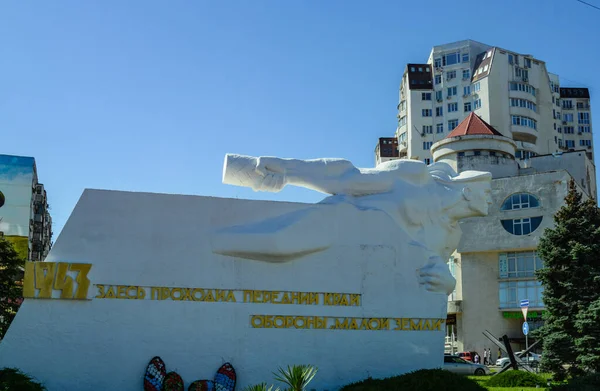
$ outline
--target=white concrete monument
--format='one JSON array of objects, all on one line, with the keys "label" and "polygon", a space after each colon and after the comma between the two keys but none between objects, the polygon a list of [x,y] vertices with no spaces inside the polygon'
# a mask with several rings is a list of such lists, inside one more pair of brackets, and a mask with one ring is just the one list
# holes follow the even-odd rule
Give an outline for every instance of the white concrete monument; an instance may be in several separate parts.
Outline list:
[{"label": "white concrete monument", "polygon": [[473,171],[457,174],[447,165],[405,160],[388,161],[374,169],[357,169],[349,161],[334,159],[303,160],[227,155],[222,182],[263,191],[280,191],[287,183],[332,195],[315,205],[293,203],[93,190],[85,190],[45,263],[27,263],[23,305],[0,347],[0,366],[18,367],[45,383],[49,390],[142,390],[145,366],[152,357],[160,355],[168,371],[177,371],[187,385],[196,380],[210,378],[223,363],[230,362],[237,372],[237,389],[262,382],[272,383],[272,373],[280,366],[311,363],[320,369],[310,388],[333,391],[346,384],[370,377],[385,377],[442,365],[447,297],[456,284],[445,263],[460,241],[459,219],[487,215],[491,174]]}]

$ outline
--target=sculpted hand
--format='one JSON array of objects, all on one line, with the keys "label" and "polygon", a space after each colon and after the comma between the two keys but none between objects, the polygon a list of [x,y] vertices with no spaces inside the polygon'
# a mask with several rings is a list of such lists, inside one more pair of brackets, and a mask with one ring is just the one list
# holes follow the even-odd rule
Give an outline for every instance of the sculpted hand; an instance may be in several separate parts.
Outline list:
[{"label": "sculpted hand", "polygon": [[451,294],[455,287],[456,281],[449,271],[448,266],[443,263],[436,262],[429,264],[418,270],[418,280],[420,285],[425,287],[426,290],[433,292]]},{"label": "sculpted hand", "polygon": [[253,185],[253,190],[258,191],[278,192],[286,185],[285,170],[280,159],[277,158],[261,157],[258,160],[255,170],[261,179]]}]

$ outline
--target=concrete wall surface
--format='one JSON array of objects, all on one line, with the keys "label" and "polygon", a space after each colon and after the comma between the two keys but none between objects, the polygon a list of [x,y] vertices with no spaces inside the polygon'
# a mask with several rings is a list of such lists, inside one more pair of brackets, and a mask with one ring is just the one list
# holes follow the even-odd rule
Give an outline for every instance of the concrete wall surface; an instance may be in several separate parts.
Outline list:
[{"label": "concrete wall surface", "polygon": [[[197,379],[211,379],[219,366],[229,360],[238,373],[238,389],[262,382],[273,382],[273,373],[280,365],[313,364],[320,369],[310,388],[333,391],[348,383],[371,377],[385,377],[423,368],[442,366],[445,325],[430,331],[435,319],[446,319],[447,295],[429,292],[418,284],[415,271],[426,263],[427,257],[389,217],[380,211],[360,210],[347,204],[321,205],[93,190],[86,189],[45,262],[91,263],[89,300],[59,300],[60,291],[53,291],[53,299],[26,299],[0,347],[0,366],[19,367],[45,384],[49,390],[140,390],[147,362],[156,354],[164,359],[168,371],[178,371],[187,385]],[[216,229],[255,222],[312,207],[327,217],[312,233],[331,237],[332,247],[288,262],[265,262],[214,254],[211,249],[211,238]],[[109,286],[137,287],[147,292],[143,299],[127,299],[115,288],[116,298],[106,298]],[[184,300],[167,297],[162,301],[152,287],[166,288],[177,297],[202,287]],[[293,301],[293,292],[315,293],[318,301],[301,304]],[[208,292],[219,288],[236,300],[208,300]],[[264,315],[281,316],[278,328]],[[288,291],[292,303],[276,304]],[[344,298],[360,296],[359,302],[349,303]],[[338,293],[326,299],[325,293]],[[182,288],[176,295],[171,288]]]}]

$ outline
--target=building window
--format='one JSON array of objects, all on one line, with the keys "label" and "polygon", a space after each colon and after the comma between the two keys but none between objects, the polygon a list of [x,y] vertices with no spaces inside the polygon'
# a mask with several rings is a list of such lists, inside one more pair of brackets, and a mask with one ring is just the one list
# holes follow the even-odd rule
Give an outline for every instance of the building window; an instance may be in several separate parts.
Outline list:
[{"label": "building window", "polygon": [[442,79],[441,75],[435,75],[435,76],[434,80],[435,84],[441,84]]},{"label": "building window", "polygon": [[541,223],[543,216],[534,217],[517,219],[501,220],[501,224],[506,231],[514,235],[520,236],[521,235],[527,235],[534,231],[538,228]]},{"label": "building window", "polygon": [[535,112],[537,112],[537,107],[535,103],[531,101],[525,99],[515,98],[510,98],[510,105],[513,107],[520,107],[529,109]]},{"label": "building window", "polygon": [[443,116],[443,107],[439,106],[441,107],[436,107],[436,116]]},{"label": "building window", "polygon": [[471,112],[472,110],[471,102],[465,102],[464,105],[464,112]]},{"label": "building window", "polygon": [[465,156],[465,152],[458,152],[458,157],[464,157]]},{"label": "building window", "polygon": [[430,101],[431,99],[431,93],[422,93],[422,100],[425,101]]},{"label": "building window", "polygon": [[399,107],[399,111],[404,111],[406,108],[406,102],[407,101],[404,100],[400,101]]},{"label": "building window", "polygon": [[527,68],[531,68],[531,59],[529,58],[525,58],[524,61],[525,65]]},{"label": "building window", "polygon": [[449,120],[448,123],[448,130],[451,131],[457,127],[458,125],[458,120]]},{"label": "building window", "polygon": [[567,100],[563,99],[562,102],[562,108],[565,109],[572,109],[573,107],[572,101],[571,100]]},{"label": "building window", "polygon": [[591,147],[591,140],[580,140],[580,146],[587,146]]},{"label": "building window", "polygon": [[423,129],[423,134],[432,134],[432,126],[430,125],[423,125],[422,131]]},{"label": "building window", "polygon": [[535,308],[544,307],[543,300],[543,288],[540,281],[533,279],[528,280],[512,281],[499,281],[499,300],[500,308],[505,309],[512,308],[516,309],[520,308],[520,300],[529,299],[530,307]]},{"label": "building window", "polygon": [[515,157],[521,160],[524,160],[529,159],[536,156],[536,155],[534,152],[525,150],[517,150],[515,154]]},{"label": "building window", "polygon": [[514,58],[512,54],[508,54],[508,63],[512,65],[513,63],[514,65]]},{"label": "building window", "polygon": [[475,150],[474,152],[474,156],[481,156],[481,151],[479,150]]},{"label": "building window", "polygon": [[431,117],[432,115],[432,109],[422,109],[422,116],[425,117]]},{"label": "building window", "polygon": [[442,62],[441,58],[438,58],[434,59],[434,67],[436,68],[440,68],[442,66]]},{"label": "building window", "polygon": [[473,85],[473,89],[475,92],[479,92],[480,90],[480,82],[478,82]]},{"label": "building window", "polygon": [[398,138],[398,142],[401,142],[406,141],[407,137],[407,132],[403,132],[405,133],[400,134]]},{"label": "building window", "polygon": [[579,112],[578,115],[578,123],[581,124],[588,124],[590,123],[589,114],[588,112]]},{"label": "building window", "polygon": [[443,131],[443,123],[439,123],[437,124],[436,125],[436,131],[439,135],[439,133],[443,133],[444,129]]},{"label": "building window", "polygon": [[463,80],[466,80],[470,78],[470,70],[468,69],[464,69],[462,72],[462,76]]},{"label": "building window", "polygon": [[528,93],[534,96],[536,96],[536,89],[532,86],[528,84],[515,82],[510,82],[509,86],[510,90],[516,91],[520,91]]},{"label": "building window", "polygon": [[471,86],[467,86],[463,87],[463,96],[465,96],[465,97],[470,95],[471,91]]},{"label": "building window", "polygon": [[431,164],[431,160],[430,158],[426,158],[425,157],[424,162],[426,165],[430,165]]},{"label": "building window", "polygon": [[566,122],[573,122],[573,114],[571,113],[567,114],[564,114],[564,116],[563,120]]},{"label": "building window", "polygon": [[442,58],[443,62],[443,66],[453,65],[459,63],[460,59],[460,52],[453,52],[455,53],[450,53],[443,56]]},{"label": "building window", "polygon": [[558,145],[559,147],[563,147],[563,141],[562,139],[558,139]]},{"label": "building window", "polygon": [[443,92],[441,91],[437,91],[436,90],[435,95],[437,101],[442,101],[443,97]]},{"label": "building window", "polygon": [[463,53],[462,56],[462,62],[464,63],[469,62],[469,53]]},{"label": "building window", "polygon": [[575,146],[575,144],[574,140],[565,140],[565,146],[568,148],[574,148]]},{"label": "building window", "polygon": [[455,86],[453,87],[447,88],[447,91],[448,97],[456,96],[457,94],[457,87]]},{"label": "building window", "polygon": [[521,78],[522,78],[523,81],[527,81],[528,79],[528,72],[526,69],[518,68],[520,67],[515,67],[515,76]]},{"label": "building window", "polygon": [[458,110],[458,103],[449,103],[448,106],[448,112],[457,112]]},{"label": "building window", "polygon": [[581,133],[590,133],[591,129],[590,126],[579,126],[578,128],[578,132]]},{"label": "building window", "polygon": [[530,194],[526,193],[516,193],[508,197],[503,203],[500,210],[517,210],[531,208],[539,207],[539,200],[534,196]]},{"label": "building window", "polygon": [[521,116],[511,115],[512,120],[512,124],[520,126],[529,127],[537,130],[537,123],[538,122],[533,119],[527,117]]},{"label": "building window", "polygon": [[402,118],[401,116],[398,122],[398,126],[400,127],[405,126],[407,122],[407,118],[406,116],[402,116]]},{"label": "building window", "polygon": [[585,102],[577,102],[577,104],[576,105],[578,110],[585,110],[589,109],[589,103]]},{"label": "building window", "polygon": [[482,107],[481,100],[482,99],[478,99],[473,102],[474,104],[474,110],[480,109]]},{"label": "building window", "polygon": [[428,141],[427,142],[423,142],[423,149],[425,150],[429,150],[431,147],[433,143],[434,142]]},{"label": "building window", "polygon": [[448,71],[446,74],[447,79],[450,80],[456,78],[456,70],[451,70],[453,71]]},{"label": "building window", "polygon": [[574,134],[574,126],[564,126],[563,128],[563,132],[566,134]]}]

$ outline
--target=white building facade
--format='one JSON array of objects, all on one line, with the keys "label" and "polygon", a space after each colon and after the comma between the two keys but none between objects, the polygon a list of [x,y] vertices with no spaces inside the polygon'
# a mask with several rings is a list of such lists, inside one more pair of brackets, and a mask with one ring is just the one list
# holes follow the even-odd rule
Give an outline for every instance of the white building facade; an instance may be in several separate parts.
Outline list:
[{"label": "white building facade", "polygon": [[426,63],[416,64],[407,64],[400,86],[398,110],[398,126],[395,133],[398,143],[399,158],[417,159],[429,163],[433,160],[430,150],[432,144],[444,138],[464,119],[472,112],[517,143],[516,158],[523,161],[534,156],[583,149],[587,152],[589,159],[593,161],[592,133],[589,90],[585,88],[561,88],[559,76],[548,72],[545,62],[532,56],[468,40],[433,47]]},{"label": "white building facade", "polygon": [[536,251],[539,240],[545,229],[554,226],[553,216],[564,203],[570,179],[574,179],[584,197],[597,197],[595,167],[588,157],[588,149],[530,157],[526,162],[516,157],[522,144],[502,134],[475,114],[471,114],[444,139],[434,143],[431,149],[434,161],[448,163],[459,172],[467,170],[479,170],[492,172],[492,203],[487,217],[467,219],[461,223],[463,235],[457,250],[448,262],[450,269],[457,281],[456,289],[449,298],[448,309],[446,351],[477,351],[481,356],[483,349],[495,347],[482,333],[488,331],[498,338],[507,334],[516,351],[525,348],[525,340],[521,330],[523,320],[519,300],[528,299],[530,303],[528,319],[531,331],[541,326],[544,307],[541,285],[534,272],[544,266]]}]

